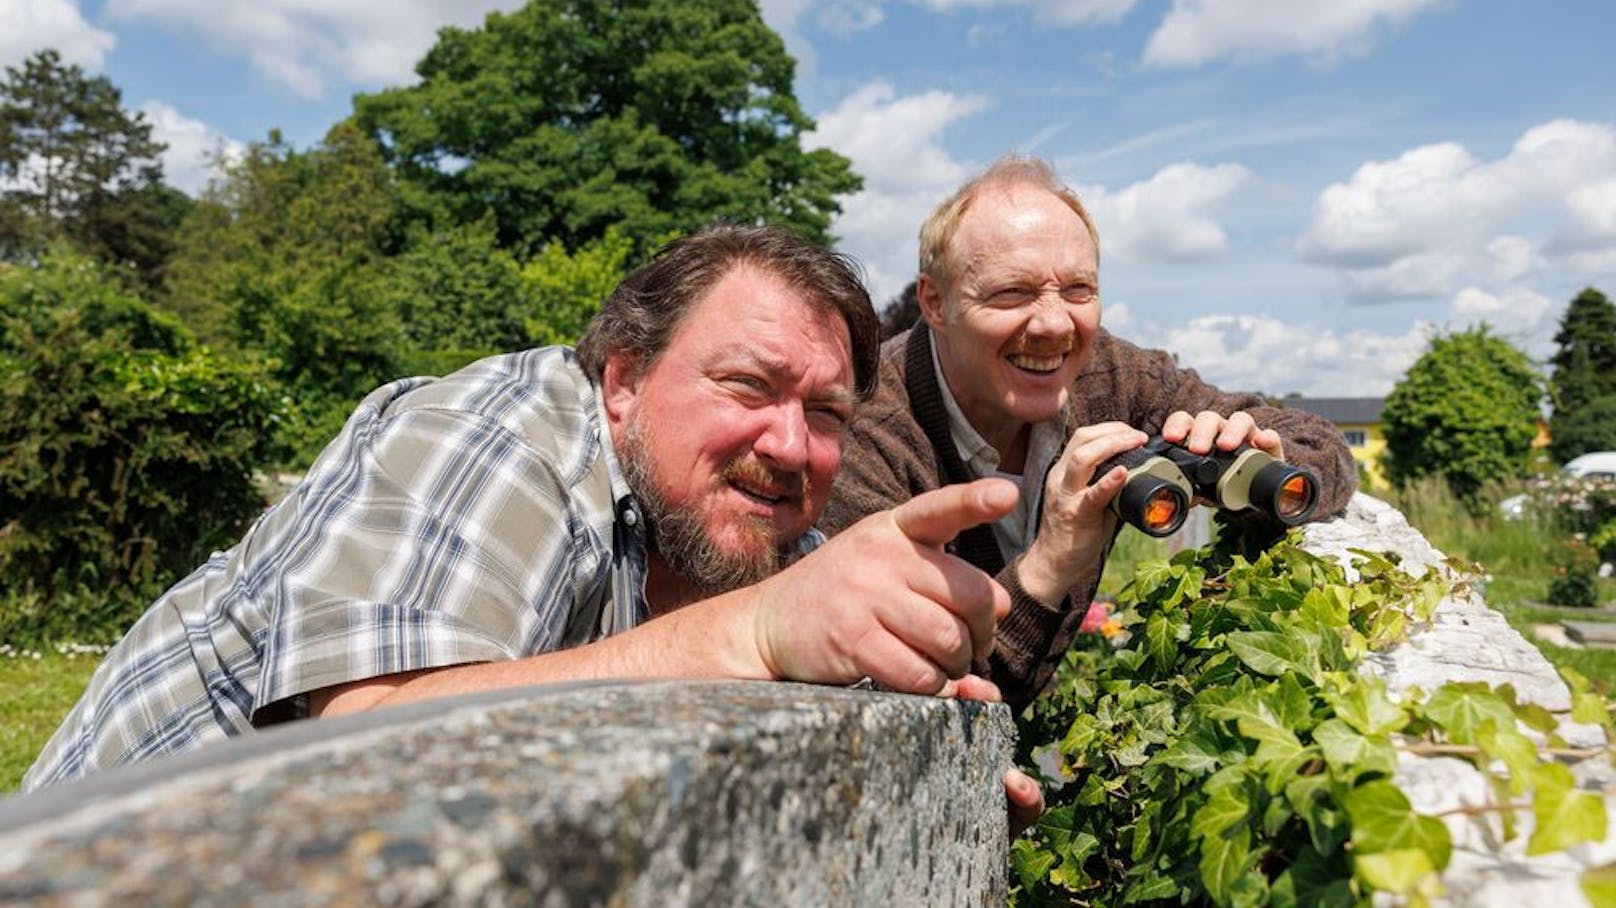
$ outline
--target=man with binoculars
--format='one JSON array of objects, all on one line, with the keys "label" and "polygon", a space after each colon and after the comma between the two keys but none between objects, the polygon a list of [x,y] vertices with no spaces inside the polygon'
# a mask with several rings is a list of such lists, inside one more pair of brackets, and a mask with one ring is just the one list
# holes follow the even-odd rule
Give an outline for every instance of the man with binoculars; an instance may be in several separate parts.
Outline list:
[{"label": "man with binoculars", "polygon": [[1021,499],[1010,515],[959,534],[953,552],[993,576],[1011,593],[1012,611],[997,627],[992,655],[977,671],[989,675],[1011,705],[1021,706],[1043,690],[1095,592],[1120,513],[1136,524],[1170,532],[1194,497],[1241,513],[1241,519],[1272,520],[1284,525],[1332,515],[1344,507],[1356,484],[1355,466],[1338,430],[1319,416],[1270,406],[1258,395],[1223,393],[1177,365],[1168,352],[1138,348],[1101,330],[1097,236],[1081,200],[1039,159],[1008,155],[939,204],[921,226],[917,293],[922,320],[882,346],[879,390],[857,413],[844,438],[842,463],[820,528],[834,534],[865,516],[941,486],[987,476],[1005,476],[1020,485]]}]

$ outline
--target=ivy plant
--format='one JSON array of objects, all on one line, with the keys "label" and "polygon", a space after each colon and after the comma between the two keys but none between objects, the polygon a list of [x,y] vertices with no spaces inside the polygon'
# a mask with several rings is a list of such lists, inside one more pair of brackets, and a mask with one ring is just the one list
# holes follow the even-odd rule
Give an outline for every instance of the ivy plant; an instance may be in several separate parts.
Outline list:
[{"label": "ivy plant", "polygon": [[[1494,802],[1461,810],[1493,822],[1501,838],[1515,838],[1520,813],[1533,815],[1528,855],[1604,839],[1607,821],[1602,798],[1578,789],[1563,759],[1592,755],[1566,747],[1548,710],[1520,700],[1511,688],[1463,682],[1394,697],[1381,680],[1358,671],[1365,655],[1397,643],[1455,590],[1454,573],[1408,574],[1391,556],[1356,550],[1352,571],[1300,549],[1293,536],[1248,559],[1225,545],[1142,565],[1118,599],[1126,634],[1088,638],[1067,656],[1053,691],[1030,707],[1021,724],[1020,762],[1031,771],[1055,766],[1045,783],[1050,809],[1010,850],[1013,905],[1096,905],[1360,906],[1379,891],[1420,906],[1440,892],[1439,873],[1448,865],[1453,846],[1448,828],[1438,816],[1421,815],[1392,779],[1401,752],[1471,760],[1491,780]],[[1572,674],[1575,719],[1610,726],[1607,704]],[[1584,888],[1599,905],[1608,901],[1616,867],[1592,872]]]}]

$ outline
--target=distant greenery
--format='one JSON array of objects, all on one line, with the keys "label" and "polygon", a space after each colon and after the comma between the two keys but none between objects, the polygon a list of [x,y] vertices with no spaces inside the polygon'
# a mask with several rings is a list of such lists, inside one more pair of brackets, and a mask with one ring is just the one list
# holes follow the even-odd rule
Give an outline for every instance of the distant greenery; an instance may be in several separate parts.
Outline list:
[{"label": "distant greenery", "polygon": [[1455,495],[1477,513],[1485,507],[1479,494],[1485,483],[1522,475],[1536,430],[1543,393],[1540,377],[1527,356],[1484,326],[1431,339],[1429,350],[1412,365],[1387,398],[1382,414],[1386,444],[1384,466],[1391,481],[1399,485],[1429,474],[1444,478]]},{"label": "distant greenery", "polygon": [[1555,412],[1550,422],[1552,453],[1557,461],[1563,463],[1589,451],[1616,450],[1616,305],[1597,289],[1590,287],[1580,292],[1569,304],[1555,336],[1557,350],[1550,360],[1553,370],[1550,386]]}]

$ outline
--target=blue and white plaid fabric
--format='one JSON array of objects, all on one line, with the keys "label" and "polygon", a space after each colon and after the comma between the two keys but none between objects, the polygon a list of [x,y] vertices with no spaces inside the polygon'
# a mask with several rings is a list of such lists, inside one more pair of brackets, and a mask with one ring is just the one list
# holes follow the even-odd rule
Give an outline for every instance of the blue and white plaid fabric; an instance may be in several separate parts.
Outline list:
[{"label": "blue and white plaid fabric", "polygon": [[107,656],[81,699],[25,777],[25,790],[242,733],[288,708],[309,691],[372,677],[471,662],[508,659],[570,647],[634,626],[645,619],[643,521],[622,516],[635,506],[615,461],[595,390],[569,349],[556,347],[489,358],[445,378],[400,380],[370,393],[292,495],[262,516],[234,549],[220,553],[161,597]]}]

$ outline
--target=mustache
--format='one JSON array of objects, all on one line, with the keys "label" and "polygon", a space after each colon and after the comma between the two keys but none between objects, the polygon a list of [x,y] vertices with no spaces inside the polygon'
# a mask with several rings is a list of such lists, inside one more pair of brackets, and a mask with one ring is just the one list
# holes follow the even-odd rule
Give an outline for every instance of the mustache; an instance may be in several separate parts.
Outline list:
[{"label": "mustache", "polygon": [[1077,339],[1075,335],[1054,343],[1033,341],[1025,337],[1018,338],[1015,344],[1008,350],[1006,355],[1026,355],[1039,357],[1071,354],[1076,348]]},{"label": "mustache", "polygon": [[730,462],[720,474],[724,481],[763,490],[775,495],[797,502],[804,501],[811,485],[805,474],[771,469],[752,457],[743,457]]}]

